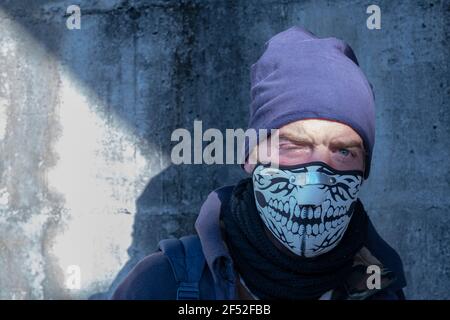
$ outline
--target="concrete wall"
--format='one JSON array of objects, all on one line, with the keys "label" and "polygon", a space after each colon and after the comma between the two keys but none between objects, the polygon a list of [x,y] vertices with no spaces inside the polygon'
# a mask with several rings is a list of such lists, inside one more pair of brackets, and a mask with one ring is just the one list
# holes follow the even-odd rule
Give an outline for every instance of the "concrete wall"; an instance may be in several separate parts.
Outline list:
[{"label": "concrete wall", "polygon": [[[320,36],[337,36],[351,44],[363,69],[375,88],[377,109],[377,133],[372,172],[362,196],[363,202],[381,234],[402,256],[409,286],[406,291],[408,298],[450,298],[450,240],[449,101],[450,97],[449,72],[450,9],[447,1],[375,1],[381,8],[381,30],[368,30],[366,25],[368,1],[211,0],[89,1],[0,1],[0,299],[67,299],[104,298],[140,258],[154,250],[158,239],[190,233],[201,203],[212,189],[238,180],[243,174],[237,166],[171,165],[172,130],[182,127],[192,130],[194,119],[203,120],[203,128],[245,128],[249,98],[249,67],[258,57],[264,42],[273,35],[295,24],[304,26]],[[81,6],[81,30],[67,30],[65,10],[71,3]],[[81,273],[80,289],[74,281],[78,269]]]}]

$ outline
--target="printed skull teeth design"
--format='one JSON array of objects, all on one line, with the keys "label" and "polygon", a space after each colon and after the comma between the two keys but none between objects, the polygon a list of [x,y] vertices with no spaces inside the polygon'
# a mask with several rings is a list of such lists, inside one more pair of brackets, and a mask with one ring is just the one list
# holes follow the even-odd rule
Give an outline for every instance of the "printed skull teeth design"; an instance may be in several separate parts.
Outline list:
[{"label": "printed skull teeth design", "polygon": [[[313,257],[327,252],[336,246],[341,239],[349,224],[362,180],[362,171],[337,171],[321,162],[307,164],[295,167],[277,169],[259,165],[255,169],[253,173],[253,183],[257,209],[263,221],[267,227],[276,238],[295,254],[306,257]],[[308,174],[308,179],[304,179]]]}]

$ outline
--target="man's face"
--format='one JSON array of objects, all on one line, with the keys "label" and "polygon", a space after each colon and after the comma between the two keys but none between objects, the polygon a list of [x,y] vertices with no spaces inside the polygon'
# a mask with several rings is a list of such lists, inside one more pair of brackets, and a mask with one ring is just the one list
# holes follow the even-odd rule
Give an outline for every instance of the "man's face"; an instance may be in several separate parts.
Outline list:
[{"label": "man's face", "polygon": [[[296,186],[294,182],[290,181],[296,173],[309,171],[314,175],[318,172],[330,171],[315,164],[306,169],[298,167],[292,171],[280,170],[267,176],[262,166],[259,166],[253,174],[253,180],[258,209],[266,226],[266,232],[274,244],[286,253],[286,246],[293,252],[308,257],[327,252],[337,245],[346,229],[352,214],[352,209],[359,187],[362,182],[362,176],[358,177],[349,175],[326,175],[334,180],[335,187],[329,187],[325,184],[315,184],[307,186]],[[272,144],[270,138],[260,143],[250,156],[252,164],[259,150],[259,162],[279,163],[280,167],[301,165],[316,162],[322,162],[338,171],[364,171],[364,153],[362,140],[356,132],[347,125],[332,121],[311,119],[294,122],[282,127],[278,132],[279,144]],[[250,173],[256,166],[247,164],[245,169]],[[278,153],[278,157],[272,157],[268,162],[268,155],[274,155],[274,151]],[[318,177],[323,177],[320,172]],[[270,146],[270,152],[266,151]]]},{"label": "man's face", "polygon": [[[279,165],[294,165],[317,161],[322,161],[337,170],[357,170],[364,171],[364,156],[363,143],[361,137],[350,127],[344,124],[332,121],[315,119],[309,119],[307,120],[301,120],[287,124],[278,130],[279,137],[279,141],[278,145],[271,145],[271,137],[259,144],[261,160],[264,161],[267,154],[273,154],[278,151],[278,157]],[[246,171],[250,173],[256,165],[253,164],[245,164]],[[250,157],[256,157],[257,151],[255,147]],[[270,153],[266,152],[267,146],[271,147]]]}]

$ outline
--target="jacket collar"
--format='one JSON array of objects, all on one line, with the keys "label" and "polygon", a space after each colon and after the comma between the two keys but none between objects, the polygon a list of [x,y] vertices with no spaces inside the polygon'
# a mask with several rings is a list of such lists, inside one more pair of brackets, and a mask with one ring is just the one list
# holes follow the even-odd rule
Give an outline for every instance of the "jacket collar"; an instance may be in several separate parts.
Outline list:
[{"label": "jacket collar", "polygon": [[200,212],[195,224],[195,228],[200,239],[205,259],[210,270],[216,286],[217,299],[233,299],[235,296],[235,282],[236,276],[234,272],[232,260],[227,248],[222,238],[220,223],[220,218],[221,206],[224,201],[225,192],[231,193],[232,186],[218,189],[210,193],[200,209]]}]

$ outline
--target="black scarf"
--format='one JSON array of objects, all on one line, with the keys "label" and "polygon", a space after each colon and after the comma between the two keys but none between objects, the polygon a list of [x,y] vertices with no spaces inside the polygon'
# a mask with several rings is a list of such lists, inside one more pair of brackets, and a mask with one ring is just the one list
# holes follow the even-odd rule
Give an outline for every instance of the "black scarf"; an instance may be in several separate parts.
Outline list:
[{"label": "black scarf", "polygon": [[314,258],[294,257],[288,255],[276,247],[266,234],[265,227],[256,207],[253,190],[253,185],[251,177],[240,181],[233,191],[229,202],[224,204],[221,217],[224,227],[224,236],[236,269],[251,292],[261,299],[317,299],[324,293],[341,285],[343,281],[350,273],[354,255],[359,251],[366,241],[368,218],[362,204],[358,199],[350,223],[339,244],[333,249],[328,252]]}]

